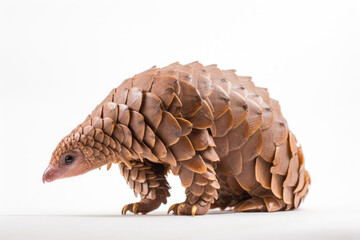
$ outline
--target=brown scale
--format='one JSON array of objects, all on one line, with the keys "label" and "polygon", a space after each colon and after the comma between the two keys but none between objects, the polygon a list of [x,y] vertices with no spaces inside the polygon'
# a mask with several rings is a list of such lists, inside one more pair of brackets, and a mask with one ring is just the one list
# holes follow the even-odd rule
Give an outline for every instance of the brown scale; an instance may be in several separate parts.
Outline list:
[{"label": "brown scale", "polygon": [[304,167],[303,155],[294,135],[290,132],[286,121],[282,116],[278,102],[270,98],[267,89],[255,87],[250,77],[237,76],[234,70],[219,70],[216,65],[204,66],[197,62],[185,65],[175,63],[161,69],[154,67],[131,78],[124,81],[119,87],[112,90],[102,103],[97,106],[84,122],[63,139],[53,154],[52,163],[56,164],[65,152],[79,148],[85,157],[86,163],[91,169],[106,164],[118,163],[125,179],[136,195],[141,195],[141,201],[124,207],[122,212],[146,213],[155,209],[162,203],[166,203],[170,187],[165,178],[168,171],[172,171],[174,175],[178,175],[185,190],[186,198],[184,202],[171,206],[169,210],[178,215],[206,214],[210,207],[224,209],[231,206],[234,211],[277,211],[297,208],[308,192],[310,177]]}]

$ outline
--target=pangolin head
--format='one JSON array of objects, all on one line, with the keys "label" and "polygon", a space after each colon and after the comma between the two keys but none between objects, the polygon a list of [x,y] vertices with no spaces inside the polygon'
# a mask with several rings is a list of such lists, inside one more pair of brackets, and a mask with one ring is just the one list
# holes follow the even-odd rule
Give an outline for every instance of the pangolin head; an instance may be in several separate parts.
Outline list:
[{"label": "pangolin head", "polygon": [[[112,160],[113,151],[104,151],[106,147],[103,143],[96,142],[93,137],[87,136],[96,130],[91,127],[86,127],[84,135],[84,128],[83,129],[80,125],[60,141],[53,153],[49,165],[43,175],[43,182],[51,182],[58,179],[80,175],[94,169],[98,168]],[[97,149],[103,149],[102,152]]]},{"label": "pangolin head", "polygon": [[122,121],[127,124],[129,120],[129,110],[127,106],[120,104],[119,106],[113,102],[106,102],[98,105],[90,115],[88,115],[84,122],[78,126],[69,134],[61,140],[54,151],[49,165],[43,175],[43,182],[50,182],[57,179],[80,175],[94,169],[101,167],[102,165],[109,164],[108,167],[113,163],[118,163],[122,161],[130,167],[130,160],[138,157],[130,150],[132,139],[132,134],[128,127],[122,124],[115,124],[119,115],[120,122]]}]

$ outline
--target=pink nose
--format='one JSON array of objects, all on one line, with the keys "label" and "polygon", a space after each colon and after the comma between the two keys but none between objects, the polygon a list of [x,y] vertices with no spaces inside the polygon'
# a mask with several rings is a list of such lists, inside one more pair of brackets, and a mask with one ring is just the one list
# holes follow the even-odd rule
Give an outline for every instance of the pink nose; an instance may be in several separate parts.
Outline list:
[{"label": "pink nose", "polygon": [[42,182],[43,180],[43,183],[47,182],[51,182],[55,180],[57,177],[58,170],[56,169],[51,165],[49,165],[45,171],[43,175]]}]

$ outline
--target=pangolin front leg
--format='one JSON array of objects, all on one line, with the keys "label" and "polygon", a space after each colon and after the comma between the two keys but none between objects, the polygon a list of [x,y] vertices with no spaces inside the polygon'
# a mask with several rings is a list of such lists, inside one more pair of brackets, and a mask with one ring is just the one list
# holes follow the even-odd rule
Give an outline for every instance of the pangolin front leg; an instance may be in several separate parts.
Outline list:
[{"label": "pangolin front leg", "polygon": [[125,215],[127,211],[133,212],[135,214],[142,213],[140,214],[145,214],[158,208],[162,203],[166,204],[167,200],[166,198],[170,196],[169,191],[168,191],[170,187],[165,177],[166,173],[164,166],[158,164],[150,163],[146,161],[144,163],[133,161],[131,169],[126,164],[122,163],[119,164],[120,170],[125,179],[136,196],[140,194],[141,198],[140,202],[128,204],[124,206],[122,210],[122,214]]},{"label": "pangolin front leg", "polygon": [[170,213],[171,211],[176,215],[202,215],[207,213],[210,208],[211,203],[214,203],[214,200],[218,198],[217,190],[220,186],[216,177],[216,174],[210,162],[204,161],[206,167],[204,171],[197,169],[193,168],[191,169],[184,167],[184,162],[179,162],[179,166],[171,169],[175,175],[179,175],[182,184],[186,189],[186,199],[184,202],[172,205],[167,212]]}]

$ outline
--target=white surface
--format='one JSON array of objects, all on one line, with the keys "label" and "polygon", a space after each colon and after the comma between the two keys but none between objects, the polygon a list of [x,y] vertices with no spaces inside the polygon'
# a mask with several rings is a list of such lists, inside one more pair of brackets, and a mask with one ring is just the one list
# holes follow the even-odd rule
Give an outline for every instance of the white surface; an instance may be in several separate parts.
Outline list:
[{"label": "white surface", "polygon": [[[265,227],[277,226],[277,220],[282,221],[285,229],[292,224],[285,220],[288,216],[298,223],[299,229],[303,226],[322,229],[332,220],[356,231],[353,220],[358,217],[358,212],[340,218],[342,210],[357,207],[360,195],[358,191],[360,161],[357,151],[359,147],[359,130],[360,34],[360,3],[356,1],[134,1],[35,1],[1,0],[0,8],[0,214],[71,214],[119,214],[123,204],[136,201],[117,169],[90,172],[83,176],[43,185],[41,181],[42,174],[58,141],[86,117],[97,104],[115,87],[123,80],[154,65],[163,66],[178,61],[185,63],[198,60],[205,64],[217,63],[223,69],[236,68],[241,75],[251,75],[256,85],[268,88],[272,97],[279,100],[290,127],[303,147],[306,164],[312,179],[312,185],[308,196],[302,207],[307,211],[274,215],[212,215],[207,218],[195,218],[222,223],[217,218],[224,218],[234,225],[239,217],[239,229],[246,228],[240,224],[250,222],[247,226],[254,227],[255,222],[267,221]],[[69,220],[69,227],[74,228],[74,220],[84,232],[87,227],[81,223],[98,224],[100,229],[110,228],[115,231],[134,228],[136,218],[66,217],[2,217],[1,234],[11,233],[18,227],[24,231],[18,234],[35,233],[41,225],[61,224]],[[172,187],[169,204],[160,208],[162,213],[173,203],[183,201],[184,195],[178,179],[171,176],[169,180]],[[151,218],[141,217],[139,221],[154,223]],[[171,221],[183,221],[184,225],[192,227],[182,218]],[[169,224],[166,217],[159,217],[165,224]],[[117,228],[109,227],[121,223]],[[186,234],[179,230],[175,234]],[[102,222],[112,222],[109,226]],[[97,228],[89,228],[90,233]]]},{"label": "white surface", "polygon": [[247,239],[287,240],[312,239],[320,240],[347,239],[360,239],[360,231],[358,227],[360,222],[359,211],[352,211],[344,212],[345,209],[330,211],[303,209],[290,212],[266,213],[241,213],[217,214],[218,212],[199,217],[179,216],[169,216],[159,213],[143,216],[97,215],[57,216],[0,216],[0,239],[14,239],[41,240],[49,239],[53,240],[74,239],[168,239]]}]

